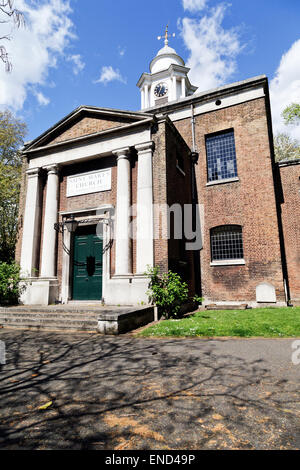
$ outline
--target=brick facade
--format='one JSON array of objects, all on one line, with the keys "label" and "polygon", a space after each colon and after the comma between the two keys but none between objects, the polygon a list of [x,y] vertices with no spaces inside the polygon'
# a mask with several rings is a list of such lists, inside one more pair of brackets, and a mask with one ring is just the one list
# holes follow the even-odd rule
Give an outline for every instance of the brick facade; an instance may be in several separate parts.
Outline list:
[{"label": "brick facade", "polygon": [[[196,142],[199,155],[199,162],[196,169],[198,200],[204,214],[203,241],[203,249],[201,253],[201,268],[202,294],[207,300],[224,301],[255,301],[257,285],[262,282],[268,282],[275,286],[278,300],[285,301],[278,226],[270,149],[266,108],[264,97],[248,102],[195,117]],[[239,181],[207,186],[207,169],[205,136],[230,129],[234,129],[238,175]],[[245,266],[210,266],[211,259],[210,246],[210,229],[221,225],[240,224],[243,229],[243,237]],[[190,118],[175,122],[174,124],[190,146],[192,138]]]},{"label": "brick facade", "polygon": [[300,216],[300,160],[293,162],[288,162],[279,164],[283,199],[281,207],[283,227],[283,233],[285,245],[285,251],[287,266],[291,302],[296,301],[300,302]]},{"label": "brick facade", "polygon": [[[170,241],[161,235],[154,239],[154,264],[164,272],[170,269],[179,272],[188,281],[191,296],[196,292],[204,297],[206,302],[256,302],[256,287],[261,283],[269,283],[275,287],[277,302],[284,303],[286,299],[284,287],[284,250],[286,257],[288,282],[292,299],[300,299],[300,268],[299,223],[295,222],[300,219],[299,181],[299,165],[282,165],[280,169],[283,196],[282,215],[280,219],[278,182],[274,180],[273,171],[275,167],[272,150],[269,112],[267,95],[226,107],[195,115],[195,131],[196,149],[199,154],[198,164],[194,167],[191,160],[192,138],[191,116],[171,121],[167,111],[154,116],[150,134],[153,145],[153,201],[155,206],[172,205],[177,204],[181,207],[192,204],[193,171],[195,171],[195,187],[194,202],[198,203],[200,209],[202,248],[197,251],[186,251],[185,240],[176,240],[172,231]],[[99,207],[105,203],[116,207],[117,181],[117,157],[111,154],[97,155],[81,163],[61,164],[59,176],[59,212],[69,212]],[[228,130],[234,130],[237,166],[237,178],[231,181],[207,183],[206,136]],[[133,122],[133,118],[94,115],[83,114],[65,125],[61,124],[42,139],[42,146],[66,142],[66,148],[70,145],[69,140],[117,128]],[[225,225],[238,225],[242,227],[245,264],[216,266],[211,264],[211,250],[210,237],[211,229]],[[78,196],[66,197],[66,184],[68,176],[112,167],[112,190]],[[130,157],[131,204],[137,204],[138,153],[132,146]],[[16,250],[16,259],[20,261],[20,253],[26,189],[26,169],[28,165],[25,157],[24,163],[20,204],[20,236]],[[57,275],[60,284],[62,277],[62,239],[59,233],[57,244]],[[46,173],[42,173],[41,183],[43,191],[42,235],[47,186]],[[110,250],[110,275],[115,274],[115,241]],[[133,274],[136,274],[136,240],[133,236],[132,247]],[[162,214],[154,211],[154,228],[160,225]],[[285,250],[280,246],[282,221]],[[42,236],[40,253],[42,253],[43,235]]]}]

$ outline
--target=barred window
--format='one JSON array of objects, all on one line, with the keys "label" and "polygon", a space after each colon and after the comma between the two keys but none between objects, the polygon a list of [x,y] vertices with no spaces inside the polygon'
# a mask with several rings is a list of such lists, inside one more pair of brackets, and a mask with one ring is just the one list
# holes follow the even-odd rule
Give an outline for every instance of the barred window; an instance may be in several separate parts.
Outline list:
[{"label": "barred window", "polygon": [[232,130],[223,133],[206,137],[207,168],[208,176],[208,182],[236,177],[237,175],[237,169],[235,145],[234,135],[234,131]]},{"label": "barred window", "polygon": [[211,229],[210,240],[211,238],[211,255],[212,261],[224,260],[228,260],[243,259],[243,246],[242,231],[242,227],[237,225],[229,225],[225,226],[221,226]]}]

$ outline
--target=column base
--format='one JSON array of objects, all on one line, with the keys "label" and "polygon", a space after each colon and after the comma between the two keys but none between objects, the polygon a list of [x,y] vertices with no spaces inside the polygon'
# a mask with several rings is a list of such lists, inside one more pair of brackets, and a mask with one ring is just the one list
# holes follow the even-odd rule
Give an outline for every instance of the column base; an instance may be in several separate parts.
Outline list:
[{"label": "column base", "polygon": [[58,299],[59,288],[59,284],[57,278],[32,278],[28,279],[24,279],[23,283],[26,287],[20,299],[20,303],[24,305],[38,305],[45,306],[55,304]]},{"label": "column base", "polygon": [[105,304],[110,305],[147,305],[149,301],[147,293],[149,284],[149,278],[141,277],[135,275],[130,277],[115,277],[115,276],[108,280],[106,284],[104,298]]},{"label": "column base", "polygon": [[129,279],[134,277],[133,273],[126,273],[124,274],[114,274],[112,277],[112,279]]}]

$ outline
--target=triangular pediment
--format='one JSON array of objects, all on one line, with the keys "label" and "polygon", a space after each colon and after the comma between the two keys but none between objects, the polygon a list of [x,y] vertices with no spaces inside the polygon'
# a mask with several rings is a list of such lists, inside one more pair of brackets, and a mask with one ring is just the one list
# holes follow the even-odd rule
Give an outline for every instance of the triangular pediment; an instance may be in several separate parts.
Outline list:
[{"label": "triangular pediment", "polygon": [[60,121],[36,139],[26,145],[26,150],[53,145],[96,134],[129,125],[146,119],[151,116],[144,113],[124,111],[102,108],[98,108],[86,106],[81,106]]}]

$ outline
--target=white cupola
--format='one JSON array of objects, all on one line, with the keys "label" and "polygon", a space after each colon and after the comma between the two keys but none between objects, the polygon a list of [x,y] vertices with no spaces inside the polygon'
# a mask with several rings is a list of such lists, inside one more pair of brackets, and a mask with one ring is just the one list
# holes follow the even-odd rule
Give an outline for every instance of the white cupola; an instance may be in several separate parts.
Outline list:
[{"label": "white cupola", "polygon": [[[150,63],[150,73],[143,73],[137,84],[141,92],[141,109],[144,110],[148,108],[164,105],[170,102],[174,102],[191,95],[195,93],[198,87],[192,86],[187,76],[190,69],[186,67],[183,59],[179,56],[175,50],[168,45],[168,38],[170,37],[167,25],[164,37],[165,39],[165,46],[159,50],[156,56]],[[158,37],[160,40],[162,37]]]}]

